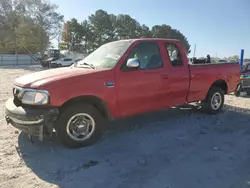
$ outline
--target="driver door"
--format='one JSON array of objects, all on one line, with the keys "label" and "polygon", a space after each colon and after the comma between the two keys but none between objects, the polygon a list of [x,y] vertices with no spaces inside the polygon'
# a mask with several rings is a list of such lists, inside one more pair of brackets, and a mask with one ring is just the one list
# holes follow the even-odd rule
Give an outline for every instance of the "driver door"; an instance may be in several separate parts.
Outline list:
[{"label": "driver door", "polygon": [[[133,48],[131,52],[125,60],[116,76],[117,80],[118,101],[120,113],[122,117],[141,113],[151,111],[161,82],[161,78],[162,66],[163,64],[159,47],[157,42],[140,42]],[[127,60],[131,58],[137,58],[140,64],[140,68],[131,70],[126,67]],[[158,59],[154,57],[159,57]]]}]

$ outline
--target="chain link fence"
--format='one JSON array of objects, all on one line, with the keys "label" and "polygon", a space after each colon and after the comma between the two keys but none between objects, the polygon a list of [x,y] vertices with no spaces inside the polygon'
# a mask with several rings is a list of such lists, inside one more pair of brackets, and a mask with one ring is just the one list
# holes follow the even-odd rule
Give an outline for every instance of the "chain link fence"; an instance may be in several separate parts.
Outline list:
[{"label": "chain link fence", "polygon": [[36,58],[32,58],[30,55],[22,54],[15,55],[11,54],[0,54],[0,66],[13,65],[36,65],[40,63],[34,59]]}]

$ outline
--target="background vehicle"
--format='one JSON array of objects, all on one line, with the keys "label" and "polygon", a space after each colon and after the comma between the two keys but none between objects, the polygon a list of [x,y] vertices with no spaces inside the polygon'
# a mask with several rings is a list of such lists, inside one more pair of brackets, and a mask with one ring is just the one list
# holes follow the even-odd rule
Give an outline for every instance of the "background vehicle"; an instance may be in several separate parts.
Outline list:
[{"label": "background vehicle", "polygon": [[238,60],[232,59],[230,60],[228,60],[228,62],[233,63],[239,63]]},{"label": "background vehicle", "polygon": [[58,67],[64,67],[72,65],[75,61],[73,58],[61,58],[56,61],[52,61],[51,63],[51,67],[53,68]]},{"label": "background vehicle", "polygon": [[219,63],[198,64],[188,65],[188,59],[184,49],[179,41],[170,39],[154,39],[145,39],[123,40],[104,44],[84,59],[80,61],[73,67],[42,71],[17,78],[14,83],[15,86],[13,90],[14,99],[12,98],[7,101],[5,106],[6,116],[6,120],[14,126],[33,135],[39,135],[41,140],[44,133],[51,134],[54,127],[62,143],[70,147],[79,147],[92,144],[98,140],[104,127],[106,120],[111,120],[151,111],[158,110],[182,104],[200,101],[202,110],[210,114],[216,114],[220,112],[223,107],[224,101],[224,94],[234,92],[240,80],[240,72],[238,63]]},{"label": "background vehicle", "polygon": [[60,50],[56,49],[51,49],[48,51],[48,55],[45,55],[47,56],[41,58],[40,60],[42,67],[49,67],[50,63],[53,61],[57,61],[60,57]]},{"label": "background vehicle", "polygon": [[241,76],[240,80],[241,80],[239,85],[238,86],[236,92],[235,90],[235,95],[238,96],[240,96],[241,91],[242,92],[246,92],[248,96],[249,94],[250,96],[250,63],[246,63],[243,67],[243,68],[241,72]]},{"label": "background vehicle", "polygon": [[229,61],[225,60],[222,59],[217,62],[221,63],[227,63]]},{"label": "background vehicle", "polygon": [[73,62],[76,63],[80,61],[84,59],[77,59]]}]

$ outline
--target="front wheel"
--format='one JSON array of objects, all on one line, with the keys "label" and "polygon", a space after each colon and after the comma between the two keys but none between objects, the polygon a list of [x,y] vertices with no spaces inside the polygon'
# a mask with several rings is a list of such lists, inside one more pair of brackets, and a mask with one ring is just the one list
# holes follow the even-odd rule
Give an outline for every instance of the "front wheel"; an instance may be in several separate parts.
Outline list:
[{"label": "front wheel", "polygon": [[88,104],[77,104],[71,106],[62,112],[57,122],[56,129],[57,134],[59,138],[64,145],[72,148],[88,146],[93,144],[99,140],[101,136],[102,128],[101,130],[102,117],[98,110],[95,107]]},{"label": "front wheel", "polygon": [[222,109],[224,105],[224,92],[221,88],[217,87],[211,87],[208,93],[206,98],[201,104],[202,110],[206,112],[207,113],[211,114],[215,114],[219,113]]}]

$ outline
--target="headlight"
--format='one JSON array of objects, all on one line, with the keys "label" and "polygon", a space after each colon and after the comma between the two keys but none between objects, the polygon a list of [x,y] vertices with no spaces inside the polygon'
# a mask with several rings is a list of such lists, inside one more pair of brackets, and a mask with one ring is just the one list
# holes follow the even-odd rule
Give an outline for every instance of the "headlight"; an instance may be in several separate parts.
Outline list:
[{"label": "headlight", "polygon": [[19,94],[19,98],[23,104],[36,105],[44,105],[49,103],[49,93],[47,91],[43,90],[25,90],[25,89]]}]

